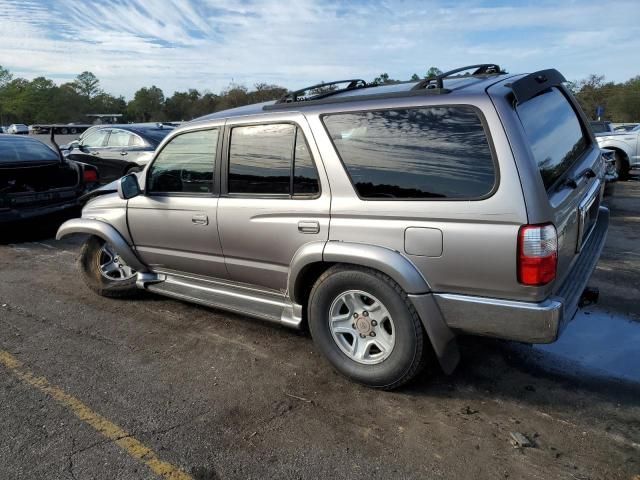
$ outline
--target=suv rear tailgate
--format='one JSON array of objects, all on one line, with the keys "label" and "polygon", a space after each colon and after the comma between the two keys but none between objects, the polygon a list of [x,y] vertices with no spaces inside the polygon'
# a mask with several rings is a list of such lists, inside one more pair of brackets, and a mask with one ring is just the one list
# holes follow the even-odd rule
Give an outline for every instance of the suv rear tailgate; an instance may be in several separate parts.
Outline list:
[{"label": "suv rear tailgate", "polygon": [[[531,287],[537,300],[542,300],[553,294],[560,292],[581,254],[583,247],[595,228],[603,190],[604,164],[597,144],[589,129],[587,120],[573,97],[561,84],[564,79],[558,72],[549,70],[521,77],[513,77],[493,85],[487,90],[501,118],[513,150],[524,194],[529,224],[553,223],[558,233],[558,256],[556,280],[545,287]],[[518,91],[518,82],[525,83],[528,90]]]}]

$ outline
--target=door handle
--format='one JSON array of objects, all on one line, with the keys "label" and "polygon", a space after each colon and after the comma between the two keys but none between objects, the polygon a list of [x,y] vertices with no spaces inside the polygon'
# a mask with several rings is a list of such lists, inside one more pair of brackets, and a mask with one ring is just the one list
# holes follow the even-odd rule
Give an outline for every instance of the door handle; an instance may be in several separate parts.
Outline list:
[{"label": "door handle", "polygon": [[94,155],[99,155],[99,152],[97,151],[92,151],[91,154]]},{"label": "door handle", "polygon": [[298,224],[298,232],[306,234],[316,234],[320,232],[320,226],[318,221],[299,221]]},{"label": "door handle", "polygon": [[120,155],[124,156],[128,155],[128,152],[126,151],[122,151],[121,150]]},{"label": "door handle", "polygon": [[206,214],[202,213],[198,213],[193,215],[191,220],[193,224],[200,225],[208,225],[208,217]]}]

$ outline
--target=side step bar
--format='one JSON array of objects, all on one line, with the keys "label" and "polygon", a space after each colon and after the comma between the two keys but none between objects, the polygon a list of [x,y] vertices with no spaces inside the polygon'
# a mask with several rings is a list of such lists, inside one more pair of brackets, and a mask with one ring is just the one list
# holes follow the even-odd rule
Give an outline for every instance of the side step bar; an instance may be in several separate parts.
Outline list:
[{"label": "side step bar", "polygon": [[242,285],[229,282],[205,279],[171,273],[161,273],[153,277],[147,274],[138,278],[138,286],[152,292],[166,296],[210,307],[226,310],[294,328],[300,328],[302,321],[302,307],[289,301],[284,294],[275,291],[252,288]]}]

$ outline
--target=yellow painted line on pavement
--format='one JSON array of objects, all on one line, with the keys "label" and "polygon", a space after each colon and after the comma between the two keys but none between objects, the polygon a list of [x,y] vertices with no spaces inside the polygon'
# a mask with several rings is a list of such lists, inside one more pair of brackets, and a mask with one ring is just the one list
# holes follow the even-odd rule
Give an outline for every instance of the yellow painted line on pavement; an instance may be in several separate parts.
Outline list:
[{"label": "yellow painted line on pavement", "polygon": [[0,350],[0,364],[4,366],[22,381],[34,387],[53,398],[58,402],[70,410],[81,420],[125,450],[130,456],[146,464],[154,473],[163,478],[173,480],[192,480],[192,477],[173,465],[160,459],[156,453],[129,434],[124,430],[101,415],[95,412],[82,402],[51,383],[44,377],[36,375],[23,366],[21,362],[8,352]]}]

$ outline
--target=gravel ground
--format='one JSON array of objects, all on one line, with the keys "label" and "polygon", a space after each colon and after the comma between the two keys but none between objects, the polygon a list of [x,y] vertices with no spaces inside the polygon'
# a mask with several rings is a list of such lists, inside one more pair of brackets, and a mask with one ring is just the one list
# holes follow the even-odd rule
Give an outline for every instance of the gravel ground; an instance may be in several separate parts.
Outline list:
[{"label": "gravel ground", "polygon": [[[637,353],[626,358],[626,380],[617,377],[615,367],[603,375],[569,350],[545,351],[513,343],[461,337],[462,363],[451,377],[432,367],[410,386],[393,394],[374,391],[352,384],[334,372],[315,349],[309,336],[227,313],[144,294],[134,300],[108,300],[89,292],[81,281],[75,264],[82,238],[57,242],[51,238],[60,217],[18,231],[4,232],[0,252],[0,475],[1,479],[129,479],[178,478],[177,469],[194,479],[294,478],[601,479],[637,479],[640,472],[640,370]],[[619,183],[611,201],[612,223],[607,245],[593,280],[601,289],[601,305],[580,313],[571,328],[578,329],[588,315],[620,319],[635,332],[640,328],[640,269],[640,180]],[[617,355],[615,347],[594,340],[588,349],[605,357]],[[514,449],[511,434],[522,434],[532,445]],[[176,470],[160,471],[155,457]]]}]

